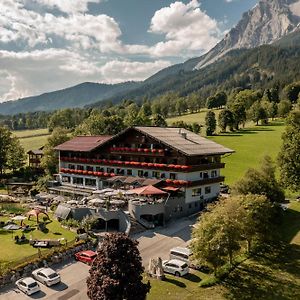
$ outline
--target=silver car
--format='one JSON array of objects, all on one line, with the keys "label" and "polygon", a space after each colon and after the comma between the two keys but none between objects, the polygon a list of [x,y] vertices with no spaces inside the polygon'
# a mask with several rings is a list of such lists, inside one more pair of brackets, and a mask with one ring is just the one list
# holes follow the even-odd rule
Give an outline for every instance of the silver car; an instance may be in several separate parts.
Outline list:
[{"label": "silver car", "polygon": [[59,283],[61,280],[60,275],[56,273],[53,269],[49,268],[41,268],[32,272],[33,277],[37,280],[46,285],[49,286]]},{"label": "silver car", "polygon": [[36,280],[35,280],[31,277],[25,277],[27,278],[22,278],[16,281],[16,283],[15,283],[19,290],[20,290],[26,294],[29,295],[31,295],[35,293],[40,291],[40,287]]},{"label": "silver car", "polygon": [[174,259],[170,259],[172,260],[164,261],[163,262],[163,268],[164,272],[172,274],[179,277],[188,274],[189,272],[188,264],[185,262],[180,260]]}]

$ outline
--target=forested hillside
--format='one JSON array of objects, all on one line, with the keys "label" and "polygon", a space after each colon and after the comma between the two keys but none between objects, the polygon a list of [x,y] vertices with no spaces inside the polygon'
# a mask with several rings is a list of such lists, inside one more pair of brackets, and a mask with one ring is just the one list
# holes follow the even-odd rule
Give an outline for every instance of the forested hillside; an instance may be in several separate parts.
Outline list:
[{"label": "forested hillside", "polygon": [[[165,93],[170,92],[178,92],[180,96],[186,96],[193,92],[197,92],[199,97],[206,98],[214,94],[218,90],[228,92],[236,88],[241,88],[264,89],[276,86],[280,89],[288,83],[299,80],[300,78],[299,66],[300,62],[300,33],[298,32],[285,37],[281,40],[272,45],[266,45],[253,49],[234,50],[230,52],[220,60],[200,70],[189,71],[185,71],[185,64],[177,65],[162,71],[151,77],[142,84],[138,88],[128,92],[106,99],[116,104],[124,99],[130,99],[138,102],[145,98],[152,99]],[[105,105],[108,101],[102,101],[90,106],[97,107]]]}]

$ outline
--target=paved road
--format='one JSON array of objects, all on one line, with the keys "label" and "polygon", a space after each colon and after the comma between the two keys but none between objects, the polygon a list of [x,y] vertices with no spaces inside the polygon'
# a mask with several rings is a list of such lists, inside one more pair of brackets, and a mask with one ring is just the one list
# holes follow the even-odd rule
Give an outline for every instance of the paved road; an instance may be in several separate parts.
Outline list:
[{"label": "paved road", "polygon": [[[32,296],[27,296],[13,287],[4,291],[0,291],[0,300],[23,300],[30,299],[65,300],[87,300],[86,291],[86,279],[88,275],[89,267],[83,263],[71,261],[69,264],[62,267],[57,267],[57,271],[61,274],[62,281],[60,284],[49,288],[41,284],[42,291]],[[147,268],[150,258],[159,256],[163,259],[167,259],[170,248],[177,246],[185,246],[188,240],[190,239],[191,226],[196,220],[185,219],[172,223],[166,228],[147,231],[134,237],[139,241],[139,248],[143,261],[143,265]]]}]

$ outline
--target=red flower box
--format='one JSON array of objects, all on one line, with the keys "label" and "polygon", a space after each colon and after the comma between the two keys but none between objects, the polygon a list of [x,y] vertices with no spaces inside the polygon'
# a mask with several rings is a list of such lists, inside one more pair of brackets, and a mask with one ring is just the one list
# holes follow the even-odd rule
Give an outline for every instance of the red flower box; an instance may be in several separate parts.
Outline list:
[{"label": "red flower box", "polygon": [[143,152],[143,149],[142,148],[138,148],[137,151],[139,152]]},{"label": "red flower box", "polygon": [[107,172],[103,173],[103,176],[108,177],[109,175],[109,173],[105,173]]},{"label": "red flower box", "polygon": [[176,166],[174,164],[170,164],[166,166],[169,168],[174,168]]},{"label": "red flower box", "polygon": [[163,154],[164,152],[164,150],[162,149],[160,149],[159,148],[158,153]]},{"label": "red flower box", "polygon": [[173,180],[169,179],[166,179],[166,183],[169,184],[173,183]]},{"label": "red flower box", "polygon": [[115,173],[110,173],[110,177],[114,177],[115,175]]},{"label": "red flower box", "polygon": [[154,167],[154,164],[153,163],[148,163],[148,167],[152,167],[150,168]]},{"label": "red flower box", "polygon": [[177,169],[181,169],[181,165],[175,165],[174,168]]},{"label": "red flower box", "polygon": [[172,182],[176,185],[180,185],[180,180],[175,180]]},{"label": "red flower box", "polygon": [[148,148],[144,149],[145,154],[146,153],[148,153],[152,150],[150,149],[146,149]]},{"label": "red flower box", "polygon": [[152,153],[156,153],[157,151],[157,149],[152,149],[151,151]]},{"label": "red flower box", "polygon": [[129,161],[125,161],[125,165],[127,165],[127,166],[131,164],[131,162]]}]

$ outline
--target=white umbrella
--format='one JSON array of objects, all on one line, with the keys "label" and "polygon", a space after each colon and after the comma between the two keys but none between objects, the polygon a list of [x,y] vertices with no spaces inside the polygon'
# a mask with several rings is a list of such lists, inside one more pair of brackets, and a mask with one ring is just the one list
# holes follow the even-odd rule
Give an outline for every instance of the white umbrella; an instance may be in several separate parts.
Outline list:
[{"label": "white umbrella", "polygon": [[74,204],[78,204],[78,202],[74,200],[71,200],[66,203],[72,205]]},{"label": "white umbrella", "polygon": [[26,219],[27,217],[19,215],[11,218],[11,219],[15,221],[22,221]]},{"label": "white umbrella", "polygon": [[114,191],[114,190],[110,188],[105,188],[107,189],[93,191],[93,194],[105,194],[105,193]]},{"label": "white umbrella", "polygon": [[115,205],[124,205],[125,203],[125,201],[121,200],[114,200],[110,201],[110,204]]},{"label": "white umbrella", "polygon": [[104,204],[107,202],[105,200],[97,198],[91,200],[90,199],[89,204]]},{"label": "white umbrella", "polygon": [[66,200],[65,197],[58,195],[60,196],[56,196],[56,197],[52,199],[55,201],[57,201],[62,202]]}]

